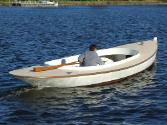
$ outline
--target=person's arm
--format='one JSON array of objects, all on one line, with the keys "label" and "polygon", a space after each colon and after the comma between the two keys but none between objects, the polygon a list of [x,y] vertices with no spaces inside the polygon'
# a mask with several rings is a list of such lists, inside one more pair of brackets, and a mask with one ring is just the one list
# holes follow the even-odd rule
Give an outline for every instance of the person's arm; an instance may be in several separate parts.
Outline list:
[{"label": "person's arm", "polygon": [[83,63],[85,56],[84,55],[86,54],[82,54],[78,57],[78,61],[80,62],[81,65]]},{"label": "person's arm", "polygon": [[103,65],[104,63],[98,55],[97,53],[97,62],[96,63],[100,65]]}]

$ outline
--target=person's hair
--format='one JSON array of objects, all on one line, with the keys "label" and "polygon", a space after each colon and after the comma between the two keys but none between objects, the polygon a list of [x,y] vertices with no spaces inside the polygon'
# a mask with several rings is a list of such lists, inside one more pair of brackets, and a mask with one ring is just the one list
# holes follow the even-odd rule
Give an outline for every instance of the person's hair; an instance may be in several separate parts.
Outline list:
[{"label": "person's hair", "polygon": [[89,47],[90,52],[91,51],[94,51],[96,48],[96,44],[91,44]]}]

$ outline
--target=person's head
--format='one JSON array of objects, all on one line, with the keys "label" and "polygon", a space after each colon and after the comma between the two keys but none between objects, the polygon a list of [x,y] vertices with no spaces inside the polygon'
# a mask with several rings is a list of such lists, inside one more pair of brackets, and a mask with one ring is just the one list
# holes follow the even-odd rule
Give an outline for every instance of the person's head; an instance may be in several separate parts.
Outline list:
[{"label": "person's head", "polygon": [[96,44],[91,44],[89,47],[90,52],[91,51],[95,51],[97,48],[96,49]]}]

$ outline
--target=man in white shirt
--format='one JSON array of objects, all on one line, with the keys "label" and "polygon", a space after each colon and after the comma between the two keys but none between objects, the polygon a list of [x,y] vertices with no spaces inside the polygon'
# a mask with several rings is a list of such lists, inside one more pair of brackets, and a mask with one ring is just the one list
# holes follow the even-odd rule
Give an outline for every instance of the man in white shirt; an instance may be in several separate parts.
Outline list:
[{"label": "man in white shirt", "polygon": [[102,65],[103,63],[101,59],[96,52],[97,49],[95,44],[93,44],[89,46],[89,51],[87,51],[79,56],[78,58],[78,62],[79,61],[81,66],[91,66]]}]

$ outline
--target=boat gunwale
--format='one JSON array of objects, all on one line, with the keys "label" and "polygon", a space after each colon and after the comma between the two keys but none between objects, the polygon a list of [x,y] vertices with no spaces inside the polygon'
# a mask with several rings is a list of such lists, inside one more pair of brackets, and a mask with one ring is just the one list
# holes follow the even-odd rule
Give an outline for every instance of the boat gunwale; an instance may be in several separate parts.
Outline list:
[{"label": "boat gunwale", "polygon": [[112,70],[100,72],[89,73],[81,74],[74,75],[64,76],[46,76],[42,77],[34,76],[22,76],[11,74],[14,76],[22,78],[34,78],[43,79],[58,78],[66,78],[75,77],[86,76],[95,75],[108,73],[113,72],[119,71],[131,68],[141,64],[147,61],[152,58],[152,57],[156,55],[157,51],[157,48],[154,53],[146,59],[140,62],[133,65],[122,68]]}]

